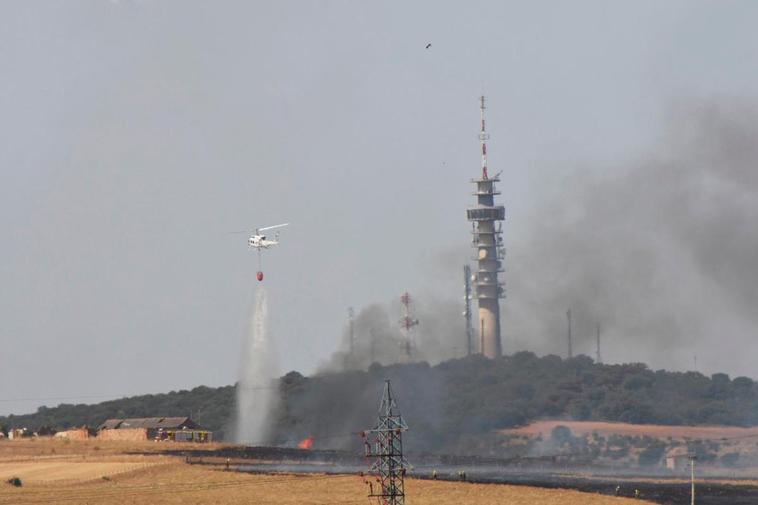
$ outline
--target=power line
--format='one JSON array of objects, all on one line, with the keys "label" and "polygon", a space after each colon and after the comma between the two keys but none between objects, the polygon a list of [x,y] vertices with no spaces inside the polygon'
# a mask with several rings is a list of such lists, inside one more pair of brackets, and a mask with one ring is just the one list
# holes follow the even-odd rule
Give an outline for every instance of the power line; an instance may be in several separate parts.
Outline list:
[{"label": "power line", "polygon": [[404,505],[404,478],[408,464],[403,455],[402,433],[408,429],[400,414],[395,400],[392,396],[389,380],[386,380],[379,411],[377,426],[367,432],[375,438],[373,447],[367,438],[365,443],[366,451],[366,457],[372,457],[376,459],[369,472],[376,475],[379,485],[379,489],[374,489],[373,484],[369,482],[369,498],[377,498],[380,505]]}]

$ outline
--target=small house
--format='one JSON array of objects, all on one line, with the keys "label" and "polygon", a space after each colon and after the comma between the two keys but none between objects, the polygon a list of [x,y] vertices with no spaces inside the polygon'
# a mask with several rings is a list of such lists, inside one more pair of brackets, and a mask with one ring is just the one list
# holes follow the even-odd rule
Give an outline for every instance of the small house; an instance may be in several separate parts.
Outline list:
[{"label": "small house", "polygon": [[85,440],[89,439],[90,434],[86,426],[78,428],[72,428],[67,430],[59,431],[53,436],[56,438],[60,438],[72,440]]},{"label": "small house", "polygon": [[212,432],[204,429],[188,417],[151,417],[149,418],[130,418],[108,419],[98,427],[98,438],[105,440],[128,440],[135,441],[144,440],[167,441],[210,442],[212,438]]}]

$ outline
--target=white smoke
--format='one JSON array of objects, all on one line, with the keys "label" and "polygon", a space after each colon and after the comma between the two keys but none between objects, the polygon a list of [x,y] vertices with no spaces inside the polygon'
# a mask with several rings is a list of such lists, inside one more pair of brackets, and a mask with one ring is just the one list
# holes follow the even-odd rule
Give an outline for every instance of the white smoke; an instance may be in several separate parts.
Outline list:
[{"label": "white smoke", "polygon": [[267,330],[267,322],[268,314],[266,289],[260,285],[257,290],[248,335],[243,347],[241,374],[237,389],[237,423],[235,440],[239,443],[259,445],[265,443],[270,435],[270,416],[277,398],[274,381],[278,373],[276,362],[276,355],[272,341]]}]

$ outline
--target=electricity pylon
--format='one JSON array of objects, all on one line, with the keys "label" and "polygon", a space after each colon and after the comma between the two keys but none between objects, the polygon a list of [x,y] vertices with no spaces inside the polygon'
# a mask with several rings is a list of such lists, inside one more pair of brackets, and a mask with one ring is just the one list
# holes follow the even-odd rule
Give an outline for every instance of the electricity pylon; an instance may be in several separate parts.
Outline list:
[{"label": "electricity pylon", "polygon": [[373,435],[374,441],[365,440],[366,457],[376,458],[368,473],[378,476],[379,489],[374,489],[373,482],[370,486],[369,498],[376,498],[380,505],[404,505],[404,478],[408,464],[403,456],[402,443],[402,433],[408,429],[400,414],[399,410],[390,390],[390,381],[386,380],[379,409],[378,426],[364,433]]}]

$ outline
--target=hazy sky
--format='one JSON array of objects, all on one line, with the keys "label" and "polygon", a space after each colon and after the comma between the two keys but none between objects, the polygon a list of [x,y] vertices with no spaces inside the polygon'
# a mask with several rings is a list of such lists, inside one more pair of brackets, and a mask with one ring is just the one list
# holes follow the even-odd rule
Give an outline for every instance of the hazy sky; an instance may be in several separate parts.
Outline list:
[{"label": "hazy sky", "polygon": [[[339,344],[348,308],[393,300],[407,289],[423,299],[459,300],[462,265],[470,254],[464,209],[472,202],[468,180],[478,172],[478,94],[489,95],[490,166],[503,171],[502,198],[507,207],[506,240],[510,255],[528,255],[530,223],[548,213],[550,198],[541,181],[560,179],[587,164],[612,169],[658,147],[673,109],[689,101],[737,99],[746,104],[758,103],[758,3],[721,1],[533,2],[233,2],[72,0],[65,2],[6,1],[0,4],[0,363],[0,414],[31,411],[44,402],[19,399],[121,395],[233,383],[238,375],[240,350],[252,303],[257,258],[247,250],[246,237],[228,231],[289,221],[279,248],[263,256],[272,331],[277,340],[281,370],[313,371]],[[703,370],[751,375],[755,345],[731,366],[723,354],[709,362],[710,348],[731,346],[726,334],[700,340],[670,362],[627,343],[608,342],[607,361],[646,360],[656,367],[687,368],[696,352]],[[512,336],[504,318],[505,348],[560,353],[565,348],[560,335]],[[511,289],[505,304],[518,305],[521,291]],[[593,350],[579,341],[579,352]]]}]

